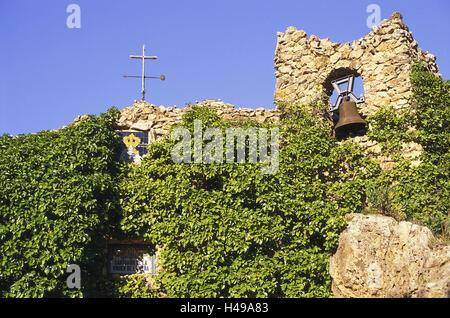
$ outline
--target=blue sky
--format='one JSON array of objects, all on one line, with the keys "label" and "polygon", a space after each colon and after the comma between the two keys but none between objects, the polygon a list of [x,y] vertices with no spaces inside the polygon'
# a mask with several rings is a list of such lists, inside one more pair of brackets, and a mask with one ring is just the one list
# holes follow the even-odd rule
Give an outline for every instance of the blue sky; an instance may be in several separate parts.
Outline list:
[{"label": "blue sky", "polygon": [[[148,55],[157,55],[159,60],[146,62],[147,75],[166,75],[166,81],[147,80],[148,99],[152,104],[183,107],[187,102],[206,99],[220,99],[240,107],[258,107],[273,108],[275,78],[273,62],[277,32],[284,32],[289,25],[334,42],[346,42],[361,38],[371,30],[365,25],[369,14],[365,11],[369,4],[377,4],[381,9],[381,19],[389,18],[394,11],[400,11],[420,47],[437,56],[437,63],[444,78],[450,78],[449,52],[450,48],[450,0],[409,1],[348,1],[238,0],[216,1],[192,0],[188,1],[116,0],[0,0],[0,133],[20,134],[58,128],[69,123],[78,115],[104,113],[110,106],[125,107],[140,99],[140,79],[122,78],[123,74],[140,75],[141,65],[139,61],[130,59],[129,54],[141,54],[142,44],[146,45]],[[69,29],[65,23],[69,14],[65,10],[73,2],[81,7],[81,28]]]}]

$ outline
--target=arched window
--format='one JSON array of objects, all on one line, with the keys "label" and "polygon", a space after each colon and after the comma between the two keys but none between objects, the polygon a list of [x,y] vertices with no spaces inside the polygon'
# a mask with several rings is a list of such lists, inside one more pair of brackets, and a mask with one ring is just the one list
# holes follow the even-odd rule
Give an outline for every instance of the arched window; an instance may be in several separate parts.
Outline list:
[{"label": "arched window", "polygon": [[[360,98],[361,95],[365,95],[362,78],[361,76],[358,76],[354,78],[353,94]],[[337,90],[333,89],[330,99],[331,105],[334,105],[336,101],[338,96],[336,91]],[[342,90],[343,89],[345,88],[340,86]]]},{"label": "arched window", "polygon": [[[364,102],[363,94],[364,96],[364,90],[362,78],[357,72],[348,68],[339,68],[341,69],[336,69],[331,72],[324,83],[324,87],[329,98],[329,108],[330,114],[334,127],[334,135],[339,139],[348,136],[356,136],[365,134],[366,127],[365,125],[365,121],[358,113],[356,104]],[[353,101],[353,103],[347,104],[341,109],[341,104],[344,100]]]}]

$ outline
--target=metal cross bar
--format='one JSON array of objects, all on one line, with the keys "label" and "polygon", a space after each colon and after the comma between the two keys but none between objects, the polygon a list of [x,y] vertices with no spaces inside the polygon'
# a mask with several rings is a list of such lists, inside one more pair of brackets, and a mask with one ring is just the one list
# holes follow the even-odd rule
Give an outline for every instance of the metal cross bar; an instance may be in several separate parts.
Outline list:
[{"label": "metal cross bar", "polygon": [[[163,75],[155,77],[151,76],[144,76],[144,78],[151,78],[165,80],[165,76]],[[142,78],[142,76],[135,76],[127,75],[123,75],[123,77],[127,77]]]},{"label": "metal cross bar", "polygon": [[142,75],[138,76],[124,75],[124,77],[130,77],[141,78],[142,80],[142,101],[146,100],[145,99],[145,79],[148,78],[155,78],[163,80],[165,80],[165,76],[163,75],[162,75],[158,77],[145,76],[145,60],[147,59],[151,59],[156,60],[158,56],[146,56],[145,53],[145,46],[144,44],[142,50],[142,54],[141,56],[135,55],[130,55],[130,58],[139,59],[143,60],[142,61]]}]

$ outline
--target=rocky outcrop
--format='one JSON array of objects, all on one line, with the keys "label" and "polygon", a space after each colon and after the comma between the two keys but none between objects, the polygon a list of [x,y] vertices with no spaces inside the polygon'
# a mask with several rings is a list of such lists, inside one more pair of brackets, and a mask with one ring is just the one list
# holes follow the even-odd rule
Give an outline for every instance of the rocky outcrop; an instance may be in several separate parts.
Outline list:
[{"label": "rocky outcrop", "polygon": [[338,250],[330,259],[330,273],[333,280],[332,289],[335,297],[450,297],[450,245],[437,245],[436,240],[428,228],[404,221],[398,222],[392,218],[380,215],[350,214],[347,228],[340,234]]}]

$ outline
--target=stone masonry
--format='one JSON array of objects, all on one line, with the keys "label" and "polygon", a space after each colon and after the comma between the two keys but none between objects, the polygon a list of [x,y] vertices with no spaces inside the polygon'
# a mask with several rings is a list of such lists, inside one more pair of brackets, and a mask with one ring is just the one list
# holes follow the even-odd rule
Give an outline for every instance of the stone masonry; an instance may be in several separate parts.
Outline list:
[{"label": "stone masonry", "polygon": [[331,81],[343,76],[353,74],[357,77],[361,75],[365,92],[366,103],[361,106],[360,111],[366,116],[375,113],[381,106],[392,106],[396,109],[411,107],[410,99],[412,92],[412,88],[409,77],[413,63],[418,60],[423,61],[429,70],[439,76],[435,56],[427,52],[423,52],[418,46],[407,26],[403,23],[401,14],[397,12],[391,15],[390,20],[383,20],[380,27],[376,27],[364,37],[351,43],[332,43],[328,38],[320,39],[313,34],[307,39],[307,34],[302,30],[298,30],[294,27],[288,27],[285,33],[277,33],[278,41],[275,54],[276,84],[275,98],[285,102],[294,103],[321,100],[329,104],[329,97],[332,93]]},{"label": "stone masonry", "polygon": [[[340,77],[351,74],[362,77],[366,102],[358,105],[359,111],[363,117],[374,114],[380,107],[391,106],[395,109],[405,109],[411,107],[412,86],[409,78],[413,63],[419,60],[423,62],[430,71],[439,76],[435,55],[421,50],[404,23],[400,13],[394,12],[389,20],[385,20],[364,37],[351,43],[332,43],[328,38],[320,39],[313,34],[308,38],[306,33],[293,27],[288,27],[285,33],[277,33],[278,41],[274,59],[276,75],[275,99],[290,103],[306,103],[319,100],[329,105],[332,92],[331,81]],[[179,123],[182,117],[191,107],[178,108],[152,105],[142,101],[136,101],[133,105],[122,109],[118,129],[124,131],[149,131],[149,142],[155,141],[168,132],[171,126]],[[206,100],[196,105],[210,107],[222,118],[234,120],[253,119],[261,122],[270,121],[279,122],[282,110],[258,108],[257,109],[237,108],[230,104],[214,100]],[[380,146],[365,135],[356,137],[351,140],[362,146],[367,155],[378,159],[382,167],[389,169],[395,164],[391,158],[382,154]],[[418,158],[423,150],[419,144],[411,142],[403,145],[403,156],[412,160],[413,165],[420,164]]]},{"label": "stone masonry", "polygon": [[[436,75],[440,76],[435,56],[418,48],[418,44],[414,39],[407,26],[403,23],[401,14],[395,11],[389,20],[383,20],[379,27],[375,27],[372,31],[362,38],[351,43],[332,43],[328,38],[320,39],[313,34],[308,38],[306,33],[293,27],[288,27],[285,33],[277,33],[278,41],[275,54],[276,84],[275,99],[290,103],[307,103],[318,100],[330,105],[330,97],[333,92],[331,81],[340,77],[352,74],[362,78],[365,94],[365,103],[358,104],[360,114],[364,117],[376,113],[379,108],[385,106],[391,106],[397,110],[411,108],[412,85],[409,78],[413,63],[417,61],[422,61],[428,69]],[[395,164],[391,158],[380,154],[381,149],[376,142],[369,140],[367,136],[359,136],[351,140],[362,146],[368,155],[377,158],[383,168],[390,168]],[[403,144],[403,154],[405,158],[411,159],[413,165],[419,164],[418,156],[423,152],[422,147],[416,143]]]},{"label": "stone masonry", "polygon": [[[181,108],[160,106],[156,106],[144,101],[136,101],[133,105],[125,108],[120,111],[120,118],[117,124],[119,130],[126,131],[149,131],[149,141],[155,141],[161,138],[164,134],[168,133],[171,127],[181,122],[182,116],[192,108],[191,106]],[[235,108],[235,106],[220,101],[210,100],[206,100],[195,105],[198,106],[206,106],[213,110],[220,116],[225,119],[234,120],[243,120],[248,119],[255,120],[261,123],[268,121],[278,122],[280,118],[280,112],[275,109],[269,109],[259,108],[255,109],[245,108]]]}]

